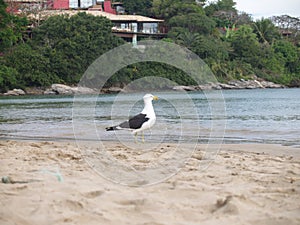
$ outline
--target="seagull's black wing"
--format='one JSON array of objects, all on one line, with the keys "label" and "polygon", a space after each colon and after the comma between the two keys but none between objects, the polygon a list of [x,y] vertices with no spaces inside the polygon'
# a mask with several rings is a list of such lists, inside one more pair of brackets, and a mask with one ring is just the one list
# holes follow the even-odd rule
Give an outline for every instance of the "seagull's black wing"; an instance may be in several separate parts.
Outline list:
[{"label": "seagull's black wing", "polygon": [[122,123],[116,126],[106,128],[107,132],[108,131],[123,129],[140,129],[144,122],[145,122],[149,120],[150,119],[146,117],[146,114],[143,114],[141,113],[137,115],[129,119],[129,120]]},{"label": "seagull's black wing", "polygon": [[119,125],[122,128],[139,129],[143,124],[145,122],[149,120],[150,119],[146,117],[146,114],[143,114],[141,113],[129,119],[129,121],[124,122]]}]

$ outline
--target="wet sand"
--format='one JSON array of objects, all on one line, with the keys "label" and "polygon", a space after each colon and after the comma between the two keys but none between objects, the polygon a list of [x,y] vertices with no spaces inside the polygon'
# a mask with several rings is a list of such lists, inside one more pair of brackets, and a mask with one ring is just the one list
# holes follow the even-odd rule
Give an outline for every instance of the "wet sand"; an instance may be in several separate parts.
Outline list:
[{"label": "wet sand", "polygon": [[[164,179],[156,184],[150,185],[153,177],[146,177],[145,183],[137,183],[136,187],[118,184],[117,180],[122,178],[123,169],[133,168],[138,174],[144,174],[143,172],[165,164],[156,163],[174,157],[175,144],[160,144],[150,151],[135,150],[118,142],[106,142],[105,147],[107,155],[117,163],[122,163],[123,167],[113,167],[108,161],[106,166],[112,171],[105,170],[105,162],[103,167],[91,167],[88,162],[106,161],[98,147],[88,145],[84,152],[80,151],[74,143],[51,142],[15,141],[0,141],[0,175],[2,179],[0,186],[0,225],[7,225],[18,224],[23,225],[58,224],[147,224],[156,225],[179,224],[264,224],[268,225],[285,224],[293,225],[300,224],[300,149],[286,146],[263,144],[227,144],[223,145],[217,155],[211,158],[203,145],[197,146],[190,157],[181,164],[182,169],[168,179]],[[172,166],[166,170],[152,170],[173,173]],[[94,169],[103,170],[104,176],[114,181],[105,178]],[[138,145],[141,149],[148,145]],[[123,184],[128,180],[123,179]]]}]

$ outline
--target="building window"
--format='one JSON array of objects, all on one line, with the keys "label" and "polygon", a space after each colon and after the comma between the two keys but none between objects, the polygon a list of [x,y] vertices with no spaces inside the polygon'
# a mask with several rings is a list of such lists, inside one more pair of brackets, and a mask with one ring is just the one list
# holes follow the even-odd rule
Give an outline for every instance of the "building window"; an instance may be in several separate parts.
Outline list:
[{"label": "building window", "polygon": [[143,23],[142,30],[141,32],[146,33],[152,34],[154,33],[158,33],[158,24],[156,23]]}]

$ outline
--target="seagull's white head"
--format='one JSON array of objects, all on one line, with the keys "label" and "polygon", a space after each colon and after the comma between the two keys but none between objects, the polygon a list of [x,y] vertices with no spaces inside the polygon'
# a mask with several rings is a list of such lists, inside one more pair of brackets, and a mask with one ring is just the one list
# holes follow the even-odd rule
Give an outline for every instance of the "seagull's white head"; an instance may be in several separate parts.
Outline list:
[{"label": "seagull's white head", "polygon": [[158,100],[158,97],[151,94],[146,94],[143,98],[144,102],[146,102],[154,100]]}]

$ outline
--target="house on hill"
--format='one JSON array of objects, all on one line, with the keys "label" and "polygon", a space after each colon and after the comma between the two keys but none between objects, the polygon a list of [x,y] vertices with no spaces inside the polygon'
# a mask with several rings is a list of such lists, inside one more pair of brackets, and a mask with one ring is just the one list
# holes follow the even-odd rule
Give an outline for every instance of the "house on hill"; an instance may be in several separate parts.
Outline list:
[{"label": "house on hill", "polygon": [[45,19],[53,15],[58,15],[67,14],[71,16],[80,12],[84,12],[96,16],[102,16],[112,21],[113,24],[112,31],[115,35],[121,37],[127,41],[131,41],[135,45],[139,39],[144,38],[160,39],[166,36],[166,28],[162,25],[164,21],[139,15],[124,15],[125,10],[120,2],[111,3],[111,0],[9,0],[15,3],[13,11],[17,13],[21,10],[26,8],[27,11],[33,10],[40,9],[39,13],[34,13],[29,16],[34,19]]}]

